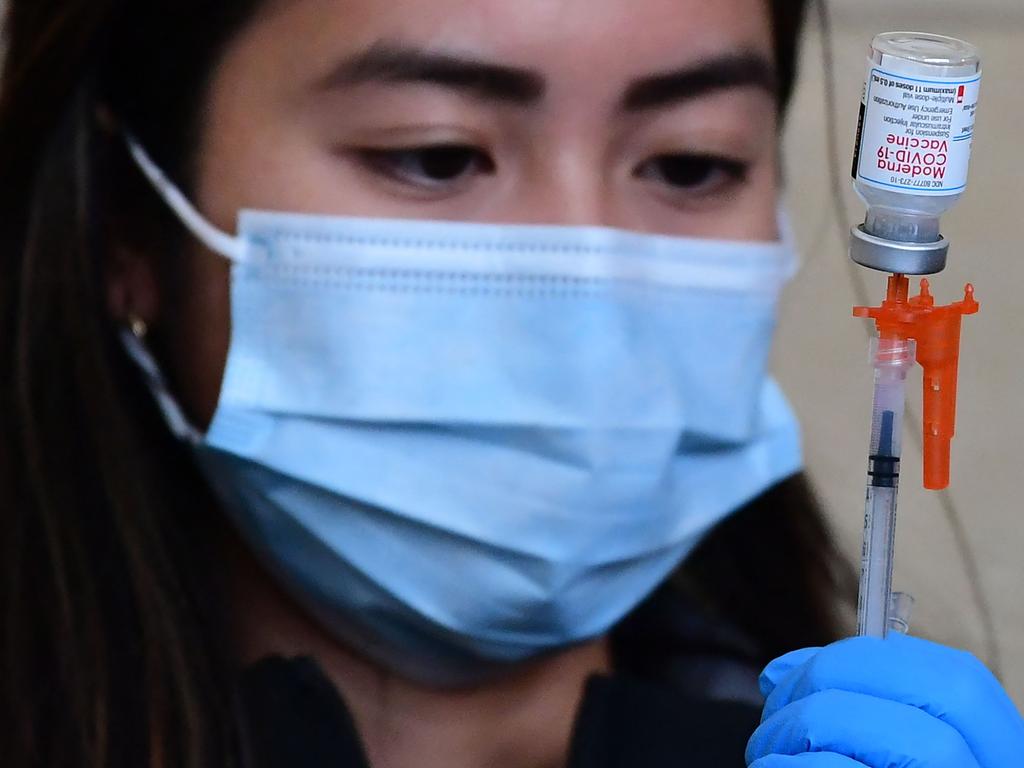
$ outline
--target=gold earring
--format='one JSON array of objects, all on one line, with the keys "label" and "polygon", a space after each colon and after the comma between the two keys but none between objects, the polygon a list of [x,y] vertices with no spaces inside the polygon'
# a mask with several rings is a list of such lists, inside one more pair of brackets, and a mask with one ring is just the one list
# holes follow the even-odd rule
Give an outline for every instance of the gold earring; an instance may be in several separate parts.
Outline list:
[{"label": "gold earring", "polygon": [[148,325],[142,318],[137,315],[131,314],[128,318],[129,329],[134,336],[141,340],[145,338],[148,333]]}]

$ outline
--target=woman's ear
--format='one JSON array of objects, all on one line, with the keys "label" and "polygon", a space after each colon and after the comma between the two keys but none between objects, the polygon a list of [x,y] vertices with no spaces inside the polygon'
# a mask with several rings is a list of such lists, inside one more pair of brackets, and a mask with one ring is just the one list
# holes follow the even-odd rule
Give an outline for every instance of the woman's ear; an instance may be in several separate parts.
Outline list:
[{"label": "woman's ear", "polygon": [[108,263],[106,283],[108,311],[115,320],[126,326],[136,326],[140,321],[146,327],[152,327],[159,318],[160,298],[155,266],[151,257],[126,248],[114,248]]}]

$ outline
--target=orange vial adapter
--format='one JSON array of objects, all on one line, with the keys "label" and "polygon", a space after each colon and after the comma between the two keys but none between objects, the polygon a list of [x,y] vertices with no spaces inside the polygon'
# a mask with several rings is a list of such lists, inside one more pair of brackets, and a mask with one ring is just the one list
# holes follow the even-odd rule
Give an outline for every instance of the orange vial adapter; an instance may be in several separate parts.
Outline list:
[{"label": "orange vial adapter", "polygon": [[880,339],[899,340],[913,340],[916,344],[916,360],[923,368],[923,402],[924,488],[940,491],[949,485],[950,443],[955,431],[955,421],[961,322],[964,315],[977,313],[979,307],[971,284],[966,285],[963,300],[936,307],[927,279],[921,279],[919,295],[909,297],[909,280],[905,275],[895,274],[889,277],[886,298],[879,307],[854,307],[853,316],[873,319]]}]

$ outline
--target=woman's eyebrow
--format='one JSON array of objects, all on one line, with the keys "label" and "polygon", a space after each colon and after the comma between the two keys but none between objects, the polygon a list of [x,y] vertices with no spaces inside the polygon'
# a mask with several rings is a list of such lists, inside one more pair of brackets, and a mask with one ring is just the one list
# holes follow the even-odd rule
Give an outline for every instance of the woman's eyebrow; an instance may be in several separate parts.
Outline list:
[{"label": "woman's eyebrow", "polygon": [[377,43],[363,52],[341,62],[319,85],[325,89],[376,82],[397,83],[421,83],[437,85],[465,92],[481,100],[510,102],[522,106],[534,105],[542,100],[546,89],[544,78],[539,74],[530,70],[474,59],[447,52],[438,52],[399,44]]},{"label": "woman's eyebrow", "polygon": [[[506,102],[522,106],[531,106],[543,100],[546,92],[546,79],[536,71],[442,51],[434,51],[405,44],[379,42],[340,63],[317,84],[324,90],[369,83],[418,83],[436,85],[464,92],[480,100]],[[777,93],[778,74],[770,59],[761,53],[741,51],[719,55],[679,69],[640,78],[629,84],[620,103],[621,111],[632,112],[665,107],[678,102],[692,100],[716,91],[753,86],[760,88],[774,97]]]},{"label": "woman's eyebrow", "polygon": [[621,111],[632,112],[665,107],[680,102],[692,100],[718,91],[751,86],[764,90],[774,98],[778,93],[779,82],[776,68],[769,58],[758,52],[740,52],[720,55],[677,70],[642,78],[633,82],[627,89],[620,105]]}]

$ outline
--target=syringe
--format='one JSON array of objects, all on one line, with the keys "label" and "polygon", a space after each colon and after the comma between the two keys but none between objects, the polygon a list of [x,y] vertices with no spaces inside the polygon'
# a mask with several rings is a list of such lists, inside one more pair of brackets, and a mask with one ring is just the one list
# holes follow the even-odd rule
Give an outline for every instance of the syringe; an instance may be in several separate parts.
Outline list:
[{"label": "syringe", "polygon": [[926,279],[921,281],[920,295],[910,298],[908,274],[932,274],[945,268],[949,244],[940,234],[940,216],[954,205],[965,189],[980,79],[980,60],[976,48],[962,41],[928,33],[894,32],[878,35],[872,42],[857,134],[853,171],[855,188],[868,208],[865,222],[851,231],[850,256],[859,265],[891,273],[882,306],[854,308],[855,316],[874,318],[878,336],[872,345],[874,387],[858,621],[859,634],[884,638],[892,622],[905,630],[907,618],[892,611],[892,577],[901,438],[907,372],[915,360],[924,367],[924,486],[933,490],[947,487],[949,477],[950,441],[953,435],[961,316],[978,311],[971,286],[966,287],[964,301],[936,308]]},{"label": "syringe", "polygon": [[920,294],[909,298],[909,278],[898,273],[889,278],[886,300],[878,307],[856,307],[855,316],[874,319],[879,338],[872,340],[871,358],[874,369],[874,388],[858,619],[859,634],[883,638],[888,632],[902,428],[907,373],[916,360],[923,368],[923,401],[924,486],[939,491],[949,483],[950,442],[954,433],[961,318],[978,310],[972,287],[967,284],[963,301],[936,307],[926,279],[922,279]]},{"label": "syringe", "polygon": [[861,568],[861,586],[858,608],[858,623],[860,634],[875,637],[884,637],[887,630],[894,555],[897,497],[901,448],[901,430],[905,399],[906,375],[914,361],[913,342],[904,338],[872,339],[871,356],[874,369],[874,392],[865,511],[865,524]]}]

